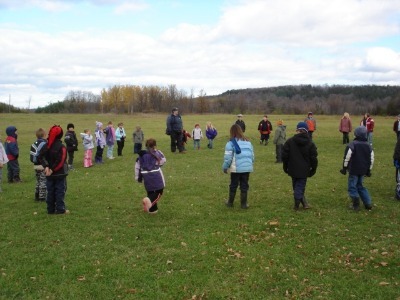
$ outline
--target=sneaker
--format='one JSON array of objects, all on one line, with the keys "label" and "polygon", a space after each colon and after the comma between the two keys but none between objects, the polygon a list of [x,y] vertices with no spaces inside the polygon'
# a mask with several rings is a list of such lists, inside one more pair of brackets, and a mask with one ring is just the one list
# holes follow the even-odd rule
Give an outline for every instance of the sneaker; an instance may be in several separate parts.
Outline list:
[{"label": "sneaker", "polygon": [[55,214],[70,214],[70,212],[67,208],[64,212],[57,212],[56,210]]},{"label": "sneaker", "polygon": [[154,211],[150,212],[150,211],[147,213],[152,214],[157,214],[158,212],[158,210]]},{"label": "sneaker", "polygon": [[152,205],[151,200],[147,197],[143,198],[142,201],[143,209],[145,212],[149,212],[149,208],[150,209]]}]

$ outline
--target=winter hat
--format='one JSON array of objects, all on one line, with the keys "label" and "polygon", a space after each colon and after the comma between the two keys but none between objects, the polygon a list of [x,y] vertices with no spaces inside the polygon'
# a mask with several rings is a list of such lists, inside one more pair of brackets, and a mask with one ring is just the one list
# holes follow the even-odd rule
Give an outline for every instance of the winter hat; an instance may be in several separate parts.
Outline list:
[{"label": "winter hat", "polygon": [[308,116],[313,115],[313,113],[312,112],[308,112]]},{"label": "winter hat", "polygon": [[238,114],[237,117],[243,117],[243,115],[242,114]]},{"label": "winter hat", "polygon": [[56,139],[61,139],[63,135],[63,130],[59,125],[55,125],[51,127],[48,134],[48,148],[52,148],[51,147]]},{"label": "winter hat", "polygon": [[98,121],[96,121],[96,125],[97,129],[101,129],[99,128],[103,126],[103,125],[104,124]]},{"label": "winter hat", "polygon": [[277,124],[278,126],[283,125],[283,119],[282,121],[281,119],[277,121]]},{"label": "winter hat", "polygon": [[297,125],[296,130],[308,132],[308,127],[307,123],[303,122],[299,122]]},{"label": "winter hat", "polygon": [[175,106],[172,110],[172,112],[178,111],[178,108],[176,107]]},{"label": "winter hat", "polygon": [[7,136],[10,136],[15,138],[17,137],[16,133],[17,129],[15,126],[9,126],[6,128],[6,132]]},{"label": "winter hat", "polygon": [[71,128],[75,129],[74,128],[74,124],[70,123],[67,125],[67,130],[69,130]]},{"label": "winter hat", "polygon": [[356,128],[354,132],[355,137],[359,140],[365,140],[363,141],[367,140],[367,130],[365,126],[360,126]]}]

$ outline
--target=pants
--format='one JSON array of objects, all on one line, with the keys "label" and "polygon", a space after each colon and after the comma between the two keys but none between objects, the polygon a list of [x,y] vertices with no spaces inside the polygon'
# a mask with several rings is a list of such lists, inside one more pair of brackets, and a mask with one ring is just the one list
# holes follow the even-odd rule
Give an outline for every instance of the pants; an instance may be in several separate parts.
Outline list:
[{"label": "pants", "polygon": [[150,200],[152,202],[152,206],[149,210],[149,212],[154,212],[158,210],[158,208],[157,204],[161,197],[163,193],[163,189],[159,189],[161,190],[151,191],[147,191],[147,196]]},{"label": "pants", "polygon": [[8,176],[8,182],[12,182],[16,179],[19,179],[20,173],[20,169],[18,159],[13,159],[15,160],[9,160],[7,164]]},{"label": "pants", "polygon": [[367,132],[367,139],[368,143],[372,146],[373,138],[373,132]]},{"label": "pants", "polygon": [[303,199],[305,191],[307,180],[307,178],[296,178],[292,177],[292,184],[294,199]]},{"label": "pants", "polygon": [[198,139],[192,141],[194,141],[194,149],[200,149],[200,140],[196,140]]},{"label": "pants", "polygon": [[368,190],[363,186],[364,176],[360,175],[349,175],[348,180],[348,193],[351,199],[352,198],[358,198],[360,197],[362,201],[365,206],[371,206],[371,199]]},{"label": "pants", "polygon": [[183,133],[180,131],[173,131],[170,136],[171,142],[171,152],[176,152],[177,147],[179,151],[180,152],[184,151],[183,142]]},{"label": "pants", "polygon": [[68,165],[71,166],[73,165],[74,155],[74,151],[68,151]]},{"label": "pants", "polygon": [[208,146],[206,146],[210,149],[214,148],[213,147],[213,139],[209,139],[208,142]]},{"label": "pants", "polygon": [[247,192],[249,189],[249,183],[248,185],[249,177],[250,173],[248,172],[244,173],[230,173],[231,179],[231,181],[229,187],[229,191],[233,193],[235,193],[238,187],[239,185],[240,187],[241,192]]},{"label": "pants", "polygon": [[114,145],[107,145],[107,158],[113,158],[113,151]]},{"label": "pants", "polygon": [[270,134],[261,134],[260,139],[260,144],[262,144],[265,140],[265,144],[267,144],[269,140],[270,136]]},{"label": "pants", "polygon": [[276,148],[276,162],[282,162],[282,154],[283,144],[279,144],[279,146],[277,143]]},{"label": "pants", "polygon": [[46,200],[47,196],[47,190],[46,183],[47,181],[44,170],[35,170],[36,180],[35,195],[35,199],[38,200]]},{"label": "pants", "polygon": [[97,146],[95,157],[95,162],[98,163],[102,163],[103,161],[103,157],[102,159],[104,148],[101,146]]},{"label": "pants", "polygon": [[311,140],[312,140],[313,131],[308,131],[308,134]]},{"label": "pants", "polygon": [[47,205],[47,210],[48,214],[61,213],[59,214],[65,213],[66,208],[65,205],[65,197],[67,186],[66,177],[56,178],[50,178],[48,177],[46,182],[47,190],[47,197],[46,201]]},{"label": "pants", "polygon": [[137,154],[142,150],[142,143],[134,143],[134,153]]},{"label": "pants", "polygon": [[343,144],[348,144],[349,142],[349,133],[347,132],[343,132]]},{"label": "pants", "polygon": [[92,151],[93,153],[92,149],[87,149],[86,151],[85,149],[84,155],[84,159],[83,164],[85,168],[90,167],[93,165],[92,160]]},{"label": "pants", "polygon": [[117,154],[118,156],[122,156],[122,151],[124,147],[124,141],[126,140],[122,139],[119,141],[117,141]]}]

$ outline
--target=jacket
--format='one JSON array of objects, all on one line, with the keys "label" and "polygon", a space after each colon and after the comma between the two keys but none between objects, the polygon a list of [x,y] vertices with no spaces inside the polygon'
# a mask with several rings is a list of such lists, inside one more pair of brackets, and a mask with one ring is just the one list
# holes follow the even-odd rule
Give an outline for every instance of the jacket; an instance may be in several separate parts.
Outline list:
[{"label": "jacket", "polygon": [[241,152],[240,153],[236,153],[234,144],[230,141],[225,145],[224,161],[222,165],[222,170],[229,169],[233,173],[242,173],[253,172],[253,166],[255,158],[252,144],[248,141],[240,140],[236,140]]},{"label": "jacket", "polygon": [[139,156],[136,161],[135,166],[135,180],[139,182],[144,181],[144,184],[146,191],[154,191],[162,189],[165,187],[165,179],[161,167],[166,161],[164,154],[159,150],[154,150],[148,151],[142,150],[144,151],[140,151]]},{"label": "jacket", "polygon": [[399,125],[400,121],[398,120],[396,120],[393,125],[393,131],[397,133],[398,132],[400,131],[400,127]]},{"label": "jacket", "polygon": [[118,127],[115,131],[115,136],[117,141],[120,141],[125,139],[126,137],[126,133],[124,128],[122,127],[123,128]]},{"label": "jacket", "polygon": [[133,139],[134,143],[141,144],[143,143],[144,139],[144,134],[142,130],[137,131],[136,129],[133,133]]},{"label": "jacket", "polygon": [[276,128],[274,137],[273,142],[273,143],[277,145],[282,145],[285,143],[286,139],[286,126],[282,125],[280,125]]},{"label": "jacket", "polygon": [[43,168],[49,167],[53,172],[50,176],[47,176],[48,179],[57,179],[68,176],[68,167],[66,162],[67,154],[67,150],[60,139],[56,139],[50,148],[45,147],[41,152],[39,161],[41,161]]},{"label": "jacket", "polygon": [[312,117],[307,117],[304,121],[308,126],[308,130],[309,132],[313,132],[317,129],[316,126],[316,120]]},{"label": "jacket", "polygon": [[243,120],[239,120],[239,119],[234,123],[240,126],[243,132],[245,132],[246,128],[245,122]]},{"label": "jacket", "polygon": [[194,128],[192,132],[192,138],[195,140],[199,140],[203,138],[202,130],[199,128]]},{"label": "jacket", "polygon": [[218,133],[216,129],[214,128],[207,127],[206,130],[206,135],[207,139],[212,140],[216,137]]},{"label": "jacket", "polygon": [[100,129],[100,126],[97,126],[95,132],[96,141],[96,145],[101,147],[103,149],[106,144],[106,142],[103,130]]},{"label": "jacket", "polygon": [[343,133],[347,133],[352,132],[352,124],[350,119],[348,118],[341,118],[339,126],[339,131]]},{"label": "jacket", "polygon": [[93,149],[94,148],[93,137],[91,134],[84,133],[80,133],[80,137],[81,136],[84,149],[85,150]]},{"label": "jacket", "polygon": [[393,160],[397,160],[399,164],[400,162],[400,137],[397,141],[394,152],[393,156]]},{"label": "jacket", "polygon": [[284,172],[292,177],[297,178],[305,178],[313,176],[315,174],[318,164],[317,155],[318,157],[317,149],[315,145],[311,140],[307,133],[302,133],[295,134],[295,135],[287,140],[283,147],[282,154],[283,168]]},{"label": "jacket", "polygon": [[77,137],[75,131],[72,131],[68,130],[65,135],[64,141],[66,145],[68,153],[69,152],[78,151],[78,142]]},{"label": "jacket", "polygon": [[108,146],[113,146],[115,143],[116,138],[115,131],[114,127],[110,126],[108,126],[103,130],[106,135],[105,139],[107,147]]},{"label": "jacket", "polygon": [[258,131],[262,134],[270,134],[273,129],[272,126],[271,122],[267,120],[268,121],[263,120],[259,123],[258,127]]},{"label": "jacket", "polygon": [[182,119],[180,115],[176,115],[172,114],[171,115],[167,117],[166,125],[167,127],[167,131],[169,134],[173,132],[182,132],[183,128],[183,123]]},{"label": "jacket", "polygon": [[4,144],[5,151],[8,159],[10,161],[18,159],[19,155],[19,149],[17,140],[17,136],[16,132],[17,130],[15,126],[10,126],[6,128],[6,131],[7,137]]},{"label": "jacket", "polygon": [[365,139],[360,139],[356,138],[355,140],[349,143],[344,152],[343,167],[348,169],[349,175],[356,175],[360,176],[367,175],[368,171],[372,169],[374,161],[374,153],[372,148],[369,144]]},{"label": "jacket", "polygon": [[4,148],[3,146],[4,145],[0,143],[0,164],[4,164],[3,165],[7,163],[9,161]]}]

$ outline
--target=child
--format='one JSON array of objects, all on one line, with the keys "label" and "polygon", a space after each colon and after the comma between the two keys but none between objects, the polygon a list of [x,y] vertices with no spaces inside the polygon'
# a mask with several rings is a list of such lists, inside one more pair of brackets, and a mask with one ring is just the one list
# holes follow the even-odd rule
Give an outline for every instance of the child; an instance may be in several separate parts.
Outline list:
[{"label": "child", "polygon": [[240,125],[235,124],[230,127],[230,141],[228,141],[225,147],[224,161],[222,166],[223,172],[227,174],[230,168],[230,172],[229,199],[225,203],[227,207],[233,207],[233,203],[235,198],[237,188],[240,184],[241,196],[241,208],[244,209],[250,208],[247,202],[247,195],[249,187],[248,183],[250,172],[253,172],[254,156],[253,146],[249,140],[244,135]]},{"label": "child", "polygon": [[140,183],[144,181],[145,188],[147,192],[147,197],[143,198],[142,202],[144,211],[154,214],[158,212],[158,208],[157,204],[163,194],[163,190],[165,186],[165,181],[163,173],[160,167],[167,161],[164,155],[161,151],[156,149],[156,139],[148,139],[146,143],[147,152],[146,150],[141,151],[135,165],[135,179]]},{"label": "child", "polygon": [[2,180],[2,171],[5,163],[6,164],[8,161],[8,159],[4,148],[2,142],[1,137],[0,140],[0,192],[2,192],[1,186]]},{"label": "child", "polygon": [[142,146],[144,139],[144,134],[140,126],[136,126],[136,130],[133,133],[134,151],[135,154],[137,154],[142,150]]},{"label": "child", "polygon": [[8,172],[8,183],[18,183],[22,182],[20,178],[20,168],[18,159],[19,155],[19,149],[17,139],[18,138],[17,129],[15,126],[8,126],[6,130],[7,137],[5,141],[5,150],[8,160],[7,166]]},{"label": "child", "polygon": [[67,150],[61,140],[63,133],[62,128],[58,125],[54,125],[49,131],[47,142],[47,146],[45,150],[41,152],[40,157],[39,157],[46,174],[47,196],[46,203],[47,201],[47,214],[68,214],[69,212],[65,206],[65,197],[67,184],[66,181],[66,177],[68,174],[68,166],[66,162],[67,156]]},{"label": "child", "polygon": [[101,122],[97,121],[96,122],[95,136],[96,138],[96,148],[97,146],[95,157],[95,163],[98,164],[102,164],[103,162],[103,154],[104,148],[106,143],[102,126],[104,125]]},{"label": "child", "polygon": [[268,144],[270,136],[271,131],[273,130],[271,122],[268,120],[268,116],[266,115],[264,115],[263,120],[260,121],[258,126],[258,130],[260,133],[260,145],[262,145],[265,141],[265,146]]},{"label": "child", "polygon": [[218,133],[216,128],[213,126],[211,122],[207,122],[206,127],[206,136],[208,140],[208,145],[206,146],[210,149],[214,148],[213,147],[213,142]]},{"label": "child", "polygon": [[123,127],[123,123],[119,123],[118,126],[118,127],[115,131],[115,135],[117,143],[117,154],[118,156],[122,156],[122,151],[124,147],[124,143],[126,136],[126,135],[125,131]]},{"label": "child", "polygon": [[192,135],[194,143],[194,149],[196,149],[196,147],[199,151],[200,147],[200,141],[203,137],[202,131],[199,124],[195,124],[195,127],[192,132]]},{"label": "child", "polygon": [[314,117],[312,112],[309,112],[306,119],[303,121],[307,124],[308,128],[308,136],[309,134],[311,141],[312,139],[313,133],[316,129],[316,121]]},{"label": "child", "polygon": [[108,159],[114,159],[113,152],[113,150],[116,138],[115,135],[115,129],[114,129],[112,121],[109,121],[107,126],[104,130],[104,134],[106,134],[107,156]]},{"label": "child", "polygon": [[342,143],[344,144],[348,144],[349,142],[349,134],[352,130],[352,125],[349,113],[345,112],[343,115],[343,116],[340,121],[339,128],[339,130],[342,134]]},{"label": "child", "polygon": [[398,138],[394,151],[393,158],[394,165],[396,169],[396,175],[395,177],[397,185],[396,184],[395,196],[397,200],[400,200],[400,138]]},{"label": "child", "polygon": [[[30,158],[34,165],[35,175],[36,179],[35,196],[35,201],[45,201],[47,196],[46,179],[46,175],[42,166],[40,160],[35,160],[34,155],[40,155],[40,151],[41,151],[46,143],[45,137],[46,133],[43,128],[39,128],[36,132],[36,141],[31,145],[30,154]],[[35,152],[39,152],[38,154]]]},{"label": "child", "polygon": [[78,143],[76,134],[74,130],[74,124],[70,123],[67,126],[67,132],[66,132],[64,141],[66,145],[68,154],[68,167],[71,171],[73,168],[74,152],[79,150],[78,149]]},{"label": "child", "polygon": [[283,125],[283,121],[282,120],[278,120],[277,123],[277,129],[276,129],[274,137],[273,142],[276,146],[276,163],[282,163],[282,152],[283,146],[286,141],[286,126]]},{"label": "child", "polygon": [[374,152],[367,140],[367,127],[361,126],[356,128],[354,132],[355,140],[348,144],[345,150],[342,169],[339,171],[345,176],[348,170],[349,174],[348,181],[348,193],[352,201],[352,205],[350,208],[355,211],[359,211],[360,197],[366,209],[371,211],[372,207],[371,198],[367,189],[363,185],[364,176],[370,177],[374,161]]},{"label": "child", "polygon": [[188,139],[192,137],[189,132],[188,132],[184,129],[183,128],[182,135],[182,142],[184,150],[186,150],[185,145],[187,145],[187,143]]},{"label": "child", "polygon": [[91,167],[93,165],[92,160],[92,152],[94,147],[93,138],[89,129],[85,129],[84,132],[85,133],[80,133],[80,135],[82,138],[83,145],[84,149],[84,167],[87,168]]},{"label": "child", "polygon": [[318,163],[317,156],[317,149],[308,133],[308,126],[306,122],[299,122],[296,127],[296,134],[285,142],[282,152],[283,169],[292,179],[292,183],[294,199],[294,209],[296,212],[299,208],[300,203],[303,205],[304,209],[310,208],[304,196],[308,176],[311,177],[316,173]]}]

